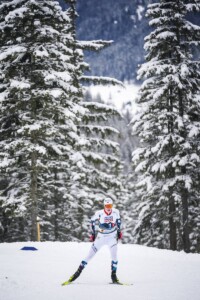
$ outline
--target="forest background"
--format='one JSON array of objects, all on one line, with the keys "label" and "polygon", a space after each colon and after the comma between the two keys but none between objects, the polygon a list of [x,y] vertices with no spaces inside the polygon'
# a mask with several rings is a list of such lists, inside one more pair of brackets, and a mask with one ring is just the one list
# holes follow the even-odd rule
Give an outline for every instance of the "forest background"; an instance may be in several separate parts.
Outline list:
[{"label": "forest background", "polygon": [[[89,220],[93,211],[102,207],[102,202],[105,197],[111,197],[122,214],[124,243],[136,243],[163,248],[196,252],[200,251],[199,231],[200,227],[199,180],[198,168],[199,160],[199,123],[198,119],[199,103],[199,2],[194,0],[188,1],[128,1],[60,1],[61,9],[56,1],[15,0],[1,1],[0,12],[0,60],[1,76],[0,80],[1,122],[0,155],[1,204],[0,215],[1,242],[10,242],[37,239],[37,223],[40,222],[42,240],[79,241],[88,240]],[[120,112],[113,106],[104,103],[99,95],[95,98],[88,90],[89,84],[105,84],[122,85],[122,81],[141,85],[137,101],[138,113],[133,116],[130,107],[133,103],[125,103]],[[147,63],[143,63],[145,54]]]}]

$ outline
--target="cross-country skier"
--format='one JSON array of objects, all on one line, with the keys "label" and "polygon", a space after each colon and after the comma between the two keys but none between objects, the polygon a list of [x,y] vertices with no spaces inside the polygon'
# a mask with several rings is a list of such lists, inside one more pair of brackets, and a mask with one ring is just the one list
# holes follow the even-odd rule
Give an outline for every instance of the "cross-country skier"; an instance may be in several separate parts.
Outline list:
[{"label": "cross-country skier", "polygon": [[[88,255],[81,263],[77,270],[70,278],[68,282],[70,283],[78,278],[83,270],[87,264],[102,246],[106,245],[109,247],[111,255],[111,276],[112,282],[118,284],[120,283],[118,279],[116,274],[118,261],[117,256],[117,249],[118,239],[122,239],[122,234],[120,228],[121,222],[119,212],[117,209],[113,208],[113,203],[112,199],[108,198],[104,200],[104,209],[97,211],[91,219],[91,227],[92,233],[90,239],[93,243]],[[98,232],[96,236],[95,225],[98,221]]]}]

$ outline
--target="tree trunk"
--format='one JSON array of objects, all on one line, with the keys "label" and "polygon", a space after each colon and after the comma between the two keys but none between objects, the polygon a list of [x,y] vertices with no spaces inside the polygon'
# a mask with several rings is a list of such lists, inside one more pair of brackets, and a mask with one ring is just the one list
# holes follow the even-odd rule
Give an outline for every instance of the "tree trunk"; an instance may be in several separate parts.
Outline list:
[{"label": "tree trunk", "polygon": [[170,249],[173,250],[177,250],[177,239],[176,224],[174,220],[174,214],[176,210],[175,207],[175,203],[173,198],[171,196],[169,199],[169,224],[170,240]]},{"label": "tree trunk", "polygon": [[[190,246],[189,231],[190,233],[189,226],[189,222],[188,218],[189,214],[188,209],[188,198],[189,196],[188,191],[184,186],[182,189],[182,213],[183,231],[182,239],[183,241],[183,248],[186,253],[189,253],[190,251]],[[185,168],[182,169],[184,169],[183,171],[184,175],[186,173]]]},{"label": "tree trunk", "polygon": [[[182,205],[182,211],[183,233],[182,237],[183,241],[183,248],[186,253],[190,252],[189,228],[188,219],[188,190],[185,188],[184,183],[179,187],[181,188],[180,195],[181,193]],[[179,115],[182,119],[183,117],[186,109],[185,108],[184,100],[185,96],[181,89],[178,89],[179,110]],[[187,129],[183,128],[180,131],[180,135],[185,141],[187,137],[187,135],[186,130]],[[178,25],[177,28],[177,40],[179,45],[181,44],[180,31],[180,29]],[[181,174],[184,175],[188,172],[185,166],[181,168]],[[180,54],[178,54],[177,59],[177,64],[180,65],[182,61]],[[179,0],[177,1],[177,5],[180,6],[180,2]],[[182,155],[184,156],[186,153],[183,152]]]},{"label": "tree trunk", "polygon": [[[174,216],[176,212],[175,200],[174,199],[171,195],[172,195],[172,190],[170,191],[169,200],[169,221],[170,247],[171,250],[177,250],[177,232],[176,223],[174,220]],[[171,115],[173,111],[173,103],[172,92],[170,88],[169,90],[168,109],[169,114],[170,112],[170,116],[168,122],[168,132],[169,134],[173,134],[174,132],[174,124],[172,115]],[[169,147],[168,151],[169,151],[170,156],[173,157],[175,156],[174,149],[174,144],[171,138],[170,137]],[[169,174],[169,178],[173,178],[175,177],[175,173],[174,168],[171,167]]]},{"label": "tree trunk", "polygon": [[37,178],[36,161],[37,157],[35,151],[33,151],[31,155],[31,196],[30,194],[31,198],[31,240],[33,241],[37,241],[37,220],[38,210],[37,191]]},{"label": "tree trunk", "polygon": [[[182,212],[183,232],[182,239],[183,241],[183,248],[186,253],[189,253],[190,251],[189,229],[188,218],[188,190],[185,188],[184,183],[183,183],[180,188],[181,188],[180,194],[181,192],[182,206]],[[184,111],[183,96],[181,91],[179,89],[179,114],[183,119]],[[185,128],[180,132],[180,136],[185,140],[186,140],[186,135]],[[184,165],[181,169],[181,173],[183,176],[187,173],[186,168]],[[184,151],[182,155],[185,155]]]},{"label": "tree trunk", "polygon": [[55,212],[54,221],[54,235],[55,241],[58,241],[59,239],[59,235],[58,218],[59,218],[58,213],[58,207],[59,209],[58,202],[58,195],[57,191],[56,182],[58,179],[57,173],[55,169],[54,171],[54,178],[55,182],[54,193],[54,198],[55,210],[54,214]]}]

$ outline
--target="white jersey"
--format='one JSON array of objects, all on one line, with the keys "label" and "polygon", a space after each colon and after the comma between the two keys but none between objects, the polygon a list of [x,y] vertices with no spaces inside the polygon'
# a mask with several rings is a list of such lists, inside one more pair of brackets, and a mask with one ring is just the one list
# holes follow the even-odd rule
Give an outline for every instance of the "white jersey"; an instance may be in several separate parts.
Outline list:
[{"label": "white jersey", "polygon": [[113,208],[111,213],[109,214],[106,213],[103,209],[96,212],[94,216],[91,218],[91,222],[92,228],[94,231],[94,227],[97,221],[98,221],[98,232],[104,234],[109,234],[114,232],[121,228],[120,227],[121,222],[120,217],[119,210]]}]

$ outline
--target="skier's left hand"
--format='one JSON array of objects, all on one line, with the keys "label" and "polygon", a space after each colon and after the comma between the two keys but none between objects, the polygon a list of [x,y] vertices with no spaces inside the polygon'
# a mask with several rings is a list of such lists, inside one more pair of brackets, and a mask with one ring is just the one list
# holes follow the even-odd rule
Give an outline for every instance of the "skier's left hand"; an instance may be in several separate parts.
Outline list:
[{"label": "skier's left hand", "polygon": [[123,236],[121,231],[118,231],[117,234],[118,239],[122,239],[122,235]]}]

